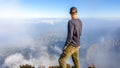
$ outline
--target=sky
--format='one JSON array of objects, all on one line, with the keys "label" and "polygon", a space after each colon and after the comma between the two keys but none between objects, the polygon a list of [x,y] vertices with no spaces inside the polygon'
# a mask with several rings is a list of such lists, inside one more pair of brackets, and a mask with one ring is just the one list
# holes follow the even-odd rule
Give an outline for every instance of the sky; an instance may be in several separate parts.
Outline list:
[{"label": "sky", "polygon": [[103,18],[108,17],[117,18],[115,17],[119,18],[120,16],[120,0],[0,0],[0,18],[6,18],[4,19],[9,18],[67,18],[71,17],[69,15],[69,11],[70,7],[74,6],[77,7],[78,11],[78,13],[79,17],[92,18]]}]

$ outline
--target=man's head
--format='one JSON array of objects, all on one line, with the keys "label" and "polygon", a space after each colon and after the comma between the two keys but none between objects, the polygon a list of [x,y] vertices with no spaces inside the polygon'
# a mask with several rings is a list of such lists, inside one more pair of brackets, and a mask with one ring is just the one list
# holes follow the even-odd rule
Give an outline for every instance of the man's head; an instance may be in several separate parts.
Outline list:
[{"label": "man's head", "polygon": [[71,7],[70,10],[70,14],[72,19],[76,19],[77,17],[77,8],[75,7]]}]

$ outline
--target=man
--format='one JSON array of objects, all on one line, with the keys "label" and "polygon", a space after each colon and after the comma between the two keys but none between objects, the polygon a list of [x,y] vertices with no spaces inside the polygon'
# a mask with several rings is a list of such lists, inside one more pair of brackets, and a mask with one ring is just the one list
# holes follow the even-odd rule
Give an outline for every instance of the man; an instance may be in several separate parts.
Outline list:
[{"label": "man", "polygon": [[74,61],[75,68],[80,68],[79,55],[80,42],[80,38],[82,30],[82,23],[80,19],[78,18],[77,13],[77,8],[75,7],[71,7],[70,10],[71,20],[68,21],[68,32],[67,37],[64,48],[63,47],[63,52],[60,56],[59,60],[60,68],[66,68],[66,60],[70,57],[72,57],[73,63]]}]

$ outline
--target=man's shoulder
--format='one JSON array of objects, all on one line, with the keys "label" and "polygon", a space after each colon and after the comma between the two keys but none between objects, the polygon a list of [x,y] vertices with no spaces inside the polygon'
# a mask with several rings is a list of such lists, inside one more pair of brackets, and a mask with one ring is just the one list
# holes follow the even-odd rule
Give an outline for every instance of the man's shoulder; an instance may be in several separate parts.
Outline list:
[{"label": "man's shoulder", "polygon": [[68,20],[68,24],[72,24],[72,20],[70,20],[72,19]]},{"label": "man's shoulder", "polygon": [[75,21],[76,23],[77,21],[76,25],[77,23],[81,23],[82,24],[81,18],[80,20],[79,18],[75,20],[73,19],[68,20],[68,24],[75,24]]},{"label": "man's shoulder", "polygon": [[79,22],[82,22],[81,19],[78,18]]},{"label": "man's shoulder", "polygon": [[68,21],[68,22],[72,22],[72,19],[71,19],[69,20]]}]

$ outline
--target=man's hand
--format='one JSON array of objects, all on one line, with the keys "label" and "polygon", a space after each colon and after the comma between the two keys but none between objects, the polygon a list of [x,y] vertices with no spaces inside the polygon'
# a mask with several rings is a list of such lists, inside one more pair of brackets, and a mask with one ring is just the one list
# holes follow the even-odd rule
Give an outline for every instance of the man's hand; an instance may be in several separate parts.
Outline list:
[{"label": "man's hand", "polygon": [[63,49],[64,50],[68,47],[66,46],[64,46]]}]

